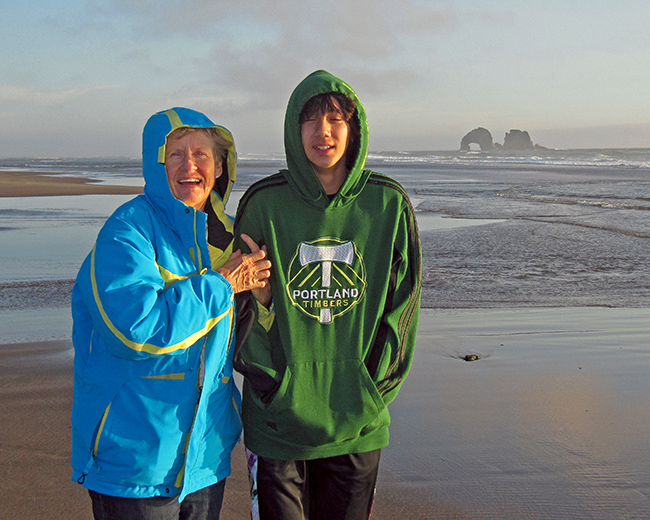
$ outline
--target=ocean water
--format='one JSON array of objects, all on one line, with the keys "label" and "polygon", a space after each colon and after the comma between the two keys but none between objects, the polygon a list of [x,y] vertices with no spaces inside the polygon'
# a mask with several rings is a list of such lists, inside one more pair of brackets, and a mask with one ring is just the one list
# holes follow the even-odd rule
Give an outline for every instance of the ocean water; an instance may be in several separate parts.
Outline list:
[{"label": "ocean water", "polygon": [[[368,167],[396,178],[406,189],[416,209],[422,242],[424,277],[422,306],[432,308],[499,308],[588,306],[643,307],[650,305],[650,149],[601,149],[597,150],[537,150],[527,153],[497,152],[377,152],[369,154]],[[23,311],[48,307],[67,308],[72,281],[104,220],[130,196],[88,195],[72,197],[0,198],[0,311]],[[113,184],[142,185],[138,158],[110,159],[29,159],[0,159],[0,170],[58,172],[97,179]],[[240,155],[237,185],[228,209],[234,214],[238,197],[251,183],[284,167],[283,155]]]}]

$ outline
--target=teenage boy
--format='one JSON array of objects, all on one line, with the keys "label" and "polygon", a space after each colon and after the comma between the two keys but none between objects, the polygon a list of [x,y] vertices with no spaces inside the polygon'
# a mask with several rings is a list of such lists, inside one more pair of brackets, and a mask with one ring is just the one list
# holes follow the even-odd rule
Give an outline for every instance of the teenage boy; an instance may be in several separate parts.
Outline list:
[{"label": "teenage boy", "polygon": [[291,95],[285,118],[285,144],[287,169],[251,185],[241,200],[235,225],[237,237],[244,233],[266,248],[273,265],[271,279],[272,293],[257,294],[256,319],[248,339],[236,356],[236,368],[245,376],[243,412],[245,445],[258,456],[257,482],[261,520],[367,519],[371,511],[381,449],[388,444],[390,416],[387,406],[395,398],[409,370],[414,352],[421,288],[421,253],[415,215],[404,189],[392,179],[364,168],[368,150],[368,134],[365,110],[353,90],[346,83],[324,71],[316,71],[303,80]]}]

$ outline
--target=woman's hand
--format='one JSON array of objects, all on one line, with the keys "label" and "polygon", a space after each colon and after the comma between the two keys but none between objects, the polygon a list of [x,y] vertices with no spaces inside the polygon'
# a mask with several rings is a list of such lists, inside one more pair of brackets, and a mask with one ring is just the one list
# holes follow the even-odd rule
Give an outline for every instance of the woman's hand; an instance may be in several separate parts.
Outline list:
[{"label": "woman's hand", "polygon": [[229,281],[235,293],[252,290],[254,295],[259,302],[266,306],[270,304],[272,296],[269,282],[271,263],[266,257],[266,247],[260,248],[248,235],[242,234],[241,237],[251,250],[251,254],[244,254],[239,250],[235,251],[225,263],[225,264],[216,271]]}]

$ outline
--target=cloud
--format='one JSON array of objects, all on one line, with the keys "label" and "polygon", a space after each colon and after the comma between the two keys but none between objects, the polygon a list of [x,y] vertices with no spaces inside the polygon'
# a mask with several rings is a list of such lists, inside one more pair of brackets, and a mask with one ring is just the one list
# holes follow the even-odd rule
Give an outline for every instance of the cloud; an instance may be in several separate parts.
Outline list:
[{"label": "cloud", "polygon": [[92,91],[98,90],[98,87],[88,88],[67,89],[48,91],[37,90],[33,88],[11,85],[0,85],[0,105],[8,109],[10,104],[21,103],[45,107],[57,105],[77,100]]},{"label": "cloud", "polygon": [[[390,90],[401,81],[412,79],[417,76],[417,70],[408,71],[403,58],[408,51],[402,38],[403,33],[426,37],[438,31],[445,30],[457,23],[456,17],[446,8],[439,8],[434,4],[409,0],[398,3],[389,0],[367,1],[332,0],[326,6],[304,2],[260,2],[256,0],[227,0],[219,2],[200,0],[154,2],[150,0],[113,0],[117,20],[127,16],[135,37],[140,38],[145,34],[186,43],[195,54],[208,55],[213,72],[206,78],[221,95],[231,88],[249,93],[253,103],[264,104],[277,100],[280,91],[286,99],[288,90],[312,70],[323,68],[357,78],[374,91]],[[185,59],[192,59],[191,52]]]},{"label": "cloud", "polygon": [[298,33],[302,30],[314,41],[341,28],[351,30],[361,38],[381,44],[381,40],[374,38],[379,35],[388,35],[396,28],[407,28],[413,30],[436,30],[448,24],[449,20],[456,18],[448,7],[437,7],[436,3],[413,0],[404,0],[398,3],[390,0],[331,0],[325,5],[300,1],[264,2],[257,0],[224,0],[217,2],[210,0],[161,1],[151,0],[113,0],[108,8],[102,8],[102,2],[93,7],[104,12],[114,11],[119,19],[125,15],[138,18],[152,30],[160,30],[167,34],[185,33],[196,34],[208,28],[216,30],[232,23],[240,23],[244,25],[251,20],[266,26],[278,27]]}]

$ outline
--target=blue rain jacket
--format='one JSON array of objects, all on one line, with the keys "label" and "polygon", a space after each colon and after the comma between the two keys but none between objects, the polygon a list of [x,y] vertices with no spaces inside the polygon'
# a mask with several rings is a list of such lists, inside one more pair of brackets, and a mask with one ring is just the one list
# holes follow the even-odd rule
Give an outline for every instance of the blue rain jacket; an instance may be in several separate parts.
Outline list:
[{"label": "blue rain jacket", "polygon": [[152,115],[143,132],[143,156],[144,194],[124,204],[107,220],[78,275],[72,295],[74,362],[74,397],[72,413],[72,478],[87,488],[108,495],[137,498],[177,495],[180,502],[186,495],[222,480],[230,474],[230,452],[241,436],[240,395],[232,379],[235,313],[233,293],[230,284],[213,269],[226,260],[232,250],[232,220],[222,212],[235,179],[235,150],[233,144],[224,163],[220,193],[213,191],[205,210],[212,213],[210,226],[222,227],[219,247],[208,246],[206,235],[207,215],[172,197],[163,162],[166,136],[179,126],[214,127],[232,142],[230,133],[201,114],[187,109],[178,108]]}]

